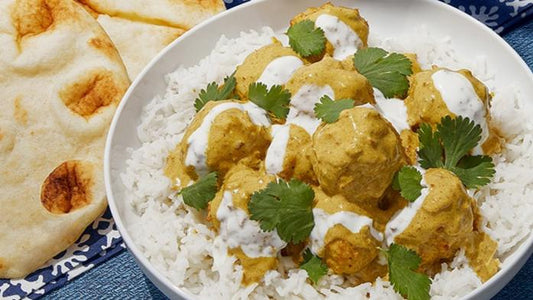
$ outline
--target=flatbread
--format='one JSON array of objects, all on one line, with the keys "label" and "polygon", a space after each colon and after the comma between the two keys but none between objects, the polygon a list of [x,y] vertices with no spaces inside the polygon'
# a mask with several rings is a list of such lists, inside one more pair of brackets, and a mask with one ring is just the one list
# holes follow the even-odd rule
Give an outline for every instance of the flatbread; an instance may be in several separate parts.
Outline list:
[{"label": "flatbread", "polygon": [[151,59],[165,47],[191,27],[225,9],[223,0],[203,0],[199,1],[185,0],[153,0],[149,1],[133,0],[76,0],[97,20],[107,33],[117,48],[126,66],[130,79],[134,80]]},{"label": "flatbread", "polygon": [[187,30],[202,21],[224,10],[225,6],[223,0],[121,0],[77,0],[100,14],[104,14],[125,19],[134,20],[145,23],[180,28]]},{"label": "flatbread", "polygon": [[129,84],[125,68],[113,44],[95,20],[78,5],[69,0],[1,0],[0,5],[0,96],[0,203],[2,210],[0,218],[0,278],[13,278],[22,277],[33,271],[74,242],[88,225],[105,210],[106,204],[102,166],[106,132],[118,103]]},{"label": "flatbread", "polygon": [[135,79],[138,75],[151,60],[154,57],[165,47],[185,32],[185,30],[178,28],[149,24],[101,14],[97,18],[98,21],[110,37],[120,54],[126,67],[129,76],[131,80]]}]

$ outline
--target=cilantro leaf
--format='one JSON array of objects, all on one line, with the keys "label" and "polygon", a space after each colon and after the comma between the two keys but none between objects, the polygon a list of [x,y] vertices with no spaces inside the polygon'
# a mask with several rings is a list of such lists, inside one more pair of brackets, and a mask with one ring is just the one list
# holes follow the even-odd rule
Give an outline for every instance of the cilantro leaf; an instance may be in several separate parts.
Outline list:
[{"label": "cilantro leaf", "polygon": [[389,269],[389,279],[393,286],[394,290],[411,300],[430,300],[430,295],[429,293],[431,281],[429,277],[425,274],[414,271],[419,267],[421,260],[417,253],[403,246],[393,243],[388,250],[384,251],[387,257]]},{"label": "cilantro leaf", "polygon": [[288,90],[284,89],[279,85],[274,85],[268,90],[266,85],[260,82],[256,82],[249,85],[248,97],[252,102],[256,104],[260,107],[266,110],[276,117],[282,119],[286,118],[289,111],[289,104],[291,95]]},{"label": "cilantro leaf", "polygon": [[468,188],[477,188],[489,183],[495,172],[492,158],[488,156],[472,156],[468,154],[480,141],[482,132],[481,127],[466,117],[459,116],[453,119],[449,116],[446,116],[441,119],[441,123],[436,125],[437,129],[434,133],[431,126],[427,124],[422,124],[418,131],[420,146],[418,153],[420,157],[420,165],[424,168],[444,168],[456,174],[462,182]]},{"label": "cilantro leaf", "polygon": [[495,173],[494,166],[492,158],[488,156],[477,155],[475,156],[466,156],[461,159],[456,167],[453,168],[453,172],[460,178],[464,185],[468,188],[474,189],[484,185],[488,184]]},{"label": "cilantro leaf", "polygon": [[397,53],[389,53],[383,49],[370,47],[371,48],[361,49],[356,52],[353,59],[354,65],[358,72],[367,78],[373,87],[381,91],[385,97],[389,98],[396,97],[404,97],[409,87],[407,76],[412,74],[411,61],[404,55]]},{"label": "cilantro leaf", "polygon": [[398,171],[397,176],[397,184],[396,188],[399,190],[402,197],[411,202],[413,202],[421,195],[422,185],[421,186],[422,175],[417,169],[411,166],[404,166]]},{"label": "cilantro leaf", "polygon": [[327,274],[328,268],[326,264],[317,256],[313,255],[310,249],[306,249],[303,255],[304,260],[300,266],[300,270],[301,269],[305,270],[308,274],[309,279],[315,284],[318,282],[321,277]]},{"label": "cilantro leaf", "polygon": [[354,100],[350,99],[342,99],[334,101],[328,95],[324,95],[320,100],[320,103],[315,104],[314,110],[316,117],[327,123],[332,123],[337,121],[342,110],[353,108],[355,105]]},{"label": "cilantro leaf", "polygon": [[195,100],[194,105],[196,112],[200,111],[207,102],[212,101],[216,101],[218,97],[218,86],[215,81],[207,85],[206,89],[202,89],[199,94],[197,99]]},{"label": "cilantro leaf", "polygon": [[214,198],[217,191],[217,176],[218,176],[216,172],[212,172],[198,179],[198,181],[191,185],[182,189],[180,192],[183,198],[184,203],[199,210],[206,208],[208,203]]},{"label": "cilantro leaf", "polygon": [[236,85],[236,80],[234,76],[235,72],[231,74],[231,75],[224,78],[224,82],[222,86],[219,90],[218,100],[223,100],[232,98],[235,96],[233,95]]},{"label": "cilantro leaf", "polygon": [[288,29],[287,34],[289,38],[289,44],[293,50],[303,57],[307,57],[320,54],[324,51],[326,42],[324,31],[320,28],[315,28],[315,23],[310,20],[304,20],[293,25]]},{"label": "cilantro leaf", "polygon": [[314,226],[314,220],[312,210],[313,201],[315,196],[312,188],[308,185],[294,178],[288,182],[280,179],[276,182],[270,182],[266,188],[253,194],[248,207],[251,219],[259,221],[261,229],[265,231],[271,231],[276,229],[281,239],[287,242],[298,243],[306,239],[310,234]]},{"label": "cilantro leaf", "polygon": [[443,167],[442,159],[443,151],[442,147],[440,143],[438,132],[434,132],[429,124],[424,123],[420,125],[420,126],[417,132],[419,139],[420,144],[418,154],[420,157],[419,163],[423,168],[428,169],[433,167],[435,168],[439,168]]},{"label": "cilantro leaf", "polygon": [[201,90],[197,98],[194,103],[194,106],[197,112],[203,108],[207,102],[212,101],[226,100],[235,97],[234,92],[236,84],[236,80],[233,73],[229,76],[225,77],[223,85],[220,87],[214,82],[209,83],[206,88]]},{"label": "cilantro leaf", "polygon": [[441,138],[445,154],[445,168],[451,168],[457,165],[458,161],[477,145],[481,138],[481,127],[469,119],[458,116],[453,119],[449,116],[446,116],[441,119],[441,123],[437,125],[437,129]]}]

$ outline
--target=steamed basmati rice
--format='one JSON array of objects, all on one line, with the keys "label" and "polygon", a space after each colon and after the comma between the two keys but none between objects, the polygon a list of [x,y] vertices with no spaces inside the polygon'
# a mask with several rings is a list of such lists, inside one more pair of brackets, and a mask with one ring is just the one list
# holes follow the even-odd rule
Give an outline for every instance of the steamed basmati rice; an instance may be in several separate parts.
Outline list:
[{"label": "steamed basmati rice", "polygon": [[[259,32],[251,31],[241,33],[240,37],[233,39],[221,37],[211,54],[192,67],[179,69],[167,76],[168,88],[164,97],[157,97],[145,107],[138,130],[138,137],[142,143],[140,149],[131,149],[131,158],[127,162],[127,168],[121,176],[123,182],[130,194],[129,199],[141,219],[129,227],[133,240],[154,267],[167,277],[176,285],[202,298],[227,299],[306,298],[401,299],[387,280],[378,279],[374,284],[367,283],[352,287],[349,278],[337,275],[326,275],[316,287],[307,282],[307,273],[297,268],[290,259],[282,258],[278,270],[269,271],[260,283],[244,287],[240,284],[243,274],[242,267],[236,263],[236,258],[226,254],[226,245],[204,223],[205,214],[183,205],[181,197],[170,190],[170,181],[163,174],[166,157],[181,139],[187,125],[195,114],[193,102],[199,91],[212,81],[221,82],[224,77],[232,73],[237,65],[252,51],[271,42],[276,33],[270,28],[265,27]],[[491,112],[495,122],[508,139],[505,151],[494,158],[496,169],[494,183],[478,191],[475,196],[486,219],[484,223],[485,229],[499,244],[498,255],[505,268],[505,259],[517,245],[526,239],[533,228],[533,202],[533,177],[528,175],[533,166],[533,129],[521,109],[520,94],[510,87],[503,89],[494,86],[494,77],[483,58],[468,61],[460,60],[451,48],[450,40],[431,37],[424,28],[419,28],[417,34],[391,39],[375,37],[368,43],[392,51],[416,52],[423,67],[427,68],[434,64],[454,69],[468,68],[492,90],[496,93]],[[430,292],[434,299],[454,299],[462,297],[481,285],[481,281],[469,266],[462,250],[451,264],[442,264],[442,272],[434,277]]]}]

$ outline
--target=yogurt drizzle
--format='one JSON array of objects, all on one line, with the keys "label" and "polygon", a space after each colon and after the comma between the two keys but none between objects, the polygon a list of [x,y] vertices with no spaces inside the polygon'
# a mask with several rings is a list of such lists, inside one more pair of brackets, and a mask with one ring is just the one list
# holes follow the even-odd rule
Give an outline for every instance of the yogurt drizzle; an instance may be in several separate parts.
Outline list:
[{"label": "yogurt drizzle", "polygon": [[319,86],[311,84],[304,84],[291,99],[291,107],[287,119],[287,124],[295,124],[300,126],[306,130],[311,136],[315,132],[321,121],[314,116],[314,105],[319,102],[322,96],[327,95],[334,100],[334,91],[329,85]]},{"label": "yogurt drizzle", "polygon": [[413,202],[410,202],[406,207],[399,211],[395,213],[391,219],[387,224],[385,230],[385,239],[388,246],[389,246],[394,242],[394,238],[398,235],[402,233],[409,225],[417,212],[421,207],[430,190],[426,182],[424,177],[425,173],[424,169],[414,166],[422,175],[421,185],[422,185],[421,195]]},{"label": "yogurt drizzle", "polygon": [[283,85],[291,78],[293,73],[299,68],[303,66],[303,62],[299,58],[295,56],[283,56],[275,59],[268,64],[261,75],[257,81],[263,83],[269,88],[275,85]]},{"label": "yogurt drizzle", "polygon": [[283,169],[283,165],[287,146],[290,134],[290,124],[283,125],[272,125],[272,141],[267,151],[265,160],[266,172],[269,174],[276,174],[280,173]]},{"label": "yogurt drizzle", "polygon": [[[439,70],[432,75],[433,84],[440,94],[448,109],[456,115],[460,115],[469,118],[481,126],[482,132],[482,137],[478,145],[481,145],[485,142],[488,137],[488,127],[486,119],[486,111],[482,101],[477,95],[471,82],[466,77],[459,73],[446,70]],[[479,146],[476,148],[478,148],[476,152],[480,152]]]},{"label": "yogurt drizzle", "polygon": [[376,108],[379,113],[386,119],[391,123],[398,133],[401,133],[403,130],[410,129],[408,122],[407,108],[404,101],[400,99],[391,98],[387,99],[384,96],[378,89],[374,88],[374,95],[376,103]]},{"label": "yogurt drizzle", "polygon": [[326,14],[321,14],[316,20],[315,25],[323,30],[326,38],[334,47],[333,59],[342,60],[356,52],[358,48],[362,47],[362,41],[354,30],[338,18],[338,17]]},{"label": "yogurt drizzle", "polygon": [[314,221],[315,225],[310,235],[311,243],[311,250],[313,253],[318,255],[319,251],[324,247],[324,240],[326,235],[330,228],[331,228],[338,224],[342,225],[353,233],[359,233],[364,226],[369,226],[371,235],[379,241],[383,240],[382,234],[373,227],[373,220],[367,217],[359,215],[355,213],[347,211],[343,211],[332,214],[328,214],[323,210],[319,208],[314,208],[313,211]]},{"label": "yogurt drizzle", "polygon": [[[217,211],[216,216],[220,223],[219,235],[229,248],[236,248],[240,247],[243,252],[250,258],[264,257],[272,257],[277,255],[278,251],[285,247],[286,243],[279,237],[276,231],[266,232],[261,229],[258,222],[250,219],[245,211],[233,205],[232,195],[231,191],[224,191],[223,198],[221,203]],[[237,193],[240,191],[236,190],[232,192]]]},{"label": "yogurt drizzle", "polygon": [[237,109],[242,111],[246,111],[253,124],[260,126],[269,126],[270,124],[266,111],[251,102],[243,103],[245,104],[230,102],[232,103],[223,103],[215,106],[204,118],[201,124],[188,138],[188,148],[185,160],[186,166],[193,166],[199,176],[204,176],[209,172],[206,163],[206,155],[208,143],[208,139],[211,126],[217,116],[224,111],[231,109]]}]

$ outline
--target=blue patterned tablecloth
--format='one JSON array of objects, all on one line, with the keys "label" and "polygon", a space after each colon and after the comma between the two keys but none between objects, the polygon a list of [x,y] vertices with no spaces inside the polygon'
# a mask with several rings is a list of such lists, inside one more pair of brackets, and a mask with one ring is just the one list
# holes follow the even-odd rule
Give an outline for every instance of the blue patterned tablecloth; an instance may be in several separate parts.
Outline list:
[{"label": "blue patterned tablecloth", "polygon": [[[166,299],[162,293],[144,276],[129,252],[124,251],[125,247],[115,225],[108,209],[105,214],[88,227],[75,245],[58,255],[39,270],[21,280],[0,280],[0,299],[40,298],[47,299]],[[533,0],[471,0],[441,0],[473,16],[497,32],[519,53],[529,66],[533,70]],[[497,295],[494,299],[533,299],[533,258],[530,258],[517,276]],[[247,1],[245,0],[224,0],[228,9]]]}]

